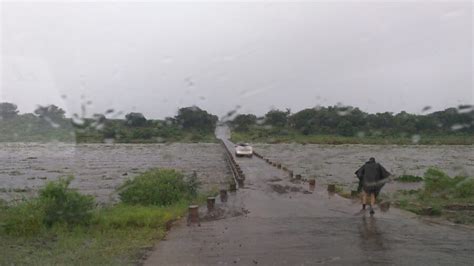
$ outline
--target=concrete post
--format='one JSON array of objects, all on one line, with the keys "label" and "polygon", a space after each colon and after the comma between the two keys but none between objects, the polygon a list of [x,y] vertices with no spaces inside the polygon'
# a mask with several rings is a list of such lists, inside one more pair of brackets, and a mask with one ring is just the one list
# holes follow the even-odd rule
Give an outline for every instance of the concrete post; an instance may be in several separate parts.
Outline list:
[{"label": "concrete post", "polygon": [[215,202],[215,197],[208,197],[207,200],[207,206],[208,212],[210,212],[214,210]]},{"label": "concrete post", "polygon": [[227,190],[223,189],[221,190],[220,191],[220,196],[221,202],[227,202],[228,197]]},{"label": "concrete post", "polygon": [[188,208],[189,213],[188,216],[188,225],[192,224],[193,223],[199,223],[199,216],[198,205],[190,205]]}]

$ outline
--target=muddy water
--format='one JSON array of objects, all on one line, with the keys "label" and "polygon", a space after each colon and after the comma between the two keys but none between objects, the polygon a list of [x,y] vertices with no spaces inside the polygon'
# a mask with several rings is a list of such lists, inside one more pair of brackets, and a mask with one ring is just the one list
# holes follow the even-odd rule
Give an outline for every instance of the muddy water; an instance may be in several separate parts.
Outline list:
[{"label": "muddy water", "polygon": [[[436,167],[451,175],[467,175],[474,176],[474,146],[407,146],[385,145],[311,145],[289,144],[275,144],[269,145],[259,144],[254,146],[255,150],[270,159],[279,162],[305,177],[314,177],[319,183],[340,183],[348,189],[355,189],[358,181],[353,173],[370,157],[374,157],[390,172],[396,176],[406,174],[422,176],[429,167]],[[415,189],[421,186],[421,182],[409,184],[397,182],[391,182],[385,186],[384,191],[391,192],[401,189]]]},{"label": "muddy water", "polygon": [[179,224],[168,235],[166,241],[159,242],[144,265],[314,265],[322,264],[333,265],[472,265],[474,250],[474,230],[458,226],[427,223],[418,219],[412,214],[392,208],[387,212],[381,212],[377,206],[375,216],[360,211],[360,203],[329,194],[319,185],[313,190],[305,183],[290,181],[287,173],[268,165],[264,161],[254,157],[237,159],[246,176],[245,187],[231,194],[227,202],[217,202],[217,209],[223,209],[224,216],[216,220],[203,220],[200,226]]},{"label": "muddy water", "polygon": [[10,201],[32,196],[36,194],[37,190],[49,180],[54,180],[61,176],[72,175],[76,176],[71,186],[85,193],[95,196],[98,201],[103,203],[117,200],[115,189],[128,179],[150,168],[158,167],[178,169],[189,175],[195,171],[202,184],[202,189],[210,189],[214,187],[226,186],[230,175],[226,167],[221,146],[217,144],[172,144],[168,145],[160,144],[116,144],[112,145],[100,144],[88,144],[80,145],[55,143],[45,144],[0,143],[0,198]]}]

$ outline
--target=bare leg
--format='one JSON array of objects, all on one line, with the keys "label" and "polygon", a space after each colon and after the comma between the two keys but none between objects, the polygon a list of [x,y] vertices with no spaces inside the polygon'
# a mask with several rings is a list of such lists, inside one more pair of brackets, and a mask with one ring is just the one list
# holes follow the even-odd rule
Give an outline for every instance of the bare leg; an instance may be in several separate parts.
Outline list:
[{"label": "bare leg", "polygon": [[364,190],[364,192],[362,192],[362,205],[363,205],[362,207],[364,210],[367,203],[367,194]]},{"label": "bare leg", "polygon": [[371,193],[370,196],[371,205],[374,206],[375,204],[375,194],[373,193]]},{"label": "bare leg", "polygon": [[375,195],[374,193],[370,193],[370,213],[371,215],[374,214],[373,206],[375,205]]}]

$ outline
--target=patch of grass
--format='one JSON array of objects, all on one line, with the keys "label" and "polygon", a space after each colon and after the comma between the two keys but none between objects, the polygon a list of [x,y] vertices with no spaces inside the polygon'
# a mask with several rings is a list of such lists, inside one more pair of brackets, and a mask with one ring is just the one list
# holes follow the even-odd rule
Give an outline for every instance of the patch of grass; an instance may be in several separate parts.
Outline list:
[{"label": "patch of grass", "polygon": [[66,264],[83,265],[127,265],[138,264],[145,252],[152,247],[155,242],[163,237],[171,222],[183,216],[187,209],[187,204],[178,203],[169,207],[119,205],[99,210],[94,215],[92,222],[89,226],[76,226],[72,228],[63,227],[58,225],[32,236],[20,237],[9,235],[1,235],[0,248],[3,252],[0,258],[0,265],[62,265]]},{"label": "patch of grass", "polygon": [[[39,194],[38,198],[27,201],[8,207],[4,202],[0,202],[0,249],[3,253],[0,257],[0,265],[62,265],[66,264],[89,265],[125,265],[138,264],[146,251],[151,248],[157,239],[161,239],[172,222],[184,216],[190,202],[204,202],[207,195],[197,195],[197,181],[192,178],[185,179],[178,171],[153,169],[139,176],[137,182],[130,181],[129,185],[139,185],[128,191],[127,196],[134,199],[133,204],[123,203],[103,208],[89,208],[88,196],[81,195],[68,187],[68,179],[49,183]],[[162,188],[170,188],[175,195],[168,195],[163,198],[154,194],[163,192]],[[71,220],[74,212],[81,218],[79,221]],[[54,206],[59,211],[50,213],[48,206]],[[145,187],[144,184],[161,186],[159,190],[152,186]],[[44,219],[51,216],[52,220]],[[179,184],[173,184],[177,179]],[[161,199],[156,201],[147,199]],[[148,196],[143,198],[143,194]]]},{"label": "patch of grass", "polygon": [[182,201],[168,207],[150,206],[135,206],[124,204],[119,204],[112,207],[99,210],[93,221],[93,225],[102,230],[112,230],[124,228],[140,228],[145,227],[149,228],[162,229],[166,224],[175,219],[184,215],[187,209],[188,202]]},{"label": "patch of grass", "polygon": [[421,182],[423,181],[423,177],[411,175],[402,175],[394,179],[395,180],[401,182]]},{"label": "patch of grass", "polygon": [[407,191],[400,191],[394,194],[395,204],[401,208],[415,213],[420,215],[441,216],[452,221],[460,223],[474,223],[474,219],[470,219],[471,215],[468,211],[458,210],[447,210],[446,207],[452,205],[474,205],[474,179],[471,177],[451,177],[437,169],[429,168],[424,175],[425,184],[424,189]]}]

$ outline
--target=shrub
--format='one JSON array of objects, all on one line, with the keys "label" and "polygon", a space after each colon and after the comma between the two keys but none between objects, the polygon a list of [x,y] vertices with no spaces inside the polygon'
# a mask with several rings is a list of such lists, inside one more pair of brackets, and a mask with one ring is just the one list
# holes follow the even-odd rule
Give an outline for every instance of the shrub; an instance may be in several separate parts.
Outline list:
[{"label": "shrub", "polygon": [[456,181],[443,172],[437,169],[431,168],[426,171],[426,172],[424,176],[425,180],[425,192],[431,194],[443,194],[448,192],[449,188],[452,188]]},{"label": "shrub", "polygon": [[165,206],[170,205],[184,199],[189,199],[193,197],[197,188],[197,184],[192,179],[189,181],[185,181],[183,174],[175,170],[169,169],[153,169],[136,177],[132,180],[128,180],[120,189],[119,195],[122,202],[132,204]]},{"label": "shrub", "polygon": [[461,198],[467,198],[474,197],[474,179],[470,178],[465,178],[465,179],[457,184],[455,191],[456,197]]},{"label": "shrub", "polygon": [[92,196],[83,195],[74,190],[70,189],[69,185],[73,178],[72,176],[65,179],[61,178],[55,182],[49,182],[44,188],[39,191],[39,199],[43,206],[44,210],[44,222],[47,226],[51,226],[56,223],[63,223],[69,225],[85,225],[89,223],[92,217],[92,213],[95,204],[94,199]]},{"label": "shrub", "polygon": [[61,224],[69,226],[76,225],[87,225],[91,220],[94,207],[94,199],[90,196],[82,195],[68,187],[73,177],[69,177],[65,179],[60,178],[59,180],[47,183],[45,187],[39,191],[39,196],[38,198],[22,202],[16,205],[8,207],[3,207],[0,224],[4,232],[11,235],[22,236],[27,236],[36,234],[40,232],[46,227],[50,227],[55,224]]}]

